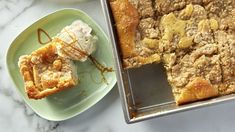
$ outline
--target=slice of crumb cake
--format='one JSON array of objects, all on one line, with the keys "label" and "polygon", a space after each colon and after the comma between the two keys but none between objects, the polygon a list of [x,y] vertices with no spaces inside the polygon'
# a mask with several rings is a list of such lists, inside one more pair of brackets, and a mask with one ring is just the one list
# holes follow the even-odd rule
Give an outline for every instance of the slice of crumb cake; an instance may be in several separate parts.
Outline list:
[{"label": "slice of crumb cake", "polygon": [[40,99],[65,89],[70,88],[78,84],[77,70],[72,60],[60,57],[56,54],[56,46],[50,43],[46,45],[34,51],[29,55],[24,55],[19,58],[19,60],[18,64],[22,75],[24,80],[25,90],[29,98],[36,99]]}]

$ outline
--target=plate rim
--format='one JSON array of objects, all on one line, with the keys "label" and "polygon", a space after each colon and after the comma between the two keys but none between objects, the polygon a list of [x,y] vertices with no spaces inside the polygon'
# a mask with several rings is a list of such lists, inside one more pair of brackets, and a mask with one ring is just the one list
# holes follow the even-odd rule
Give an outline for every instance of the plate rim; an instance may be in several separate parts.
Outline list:
[{"label": "plate rim", "polygon": [[[9,66],[10,63],[8,59],[9,57],[10,51],[14,45],[13,44],[19,37],[21,34],[27,30],[28,30],[35,24],[43,19],[48,16],[59,12],[68,11],[73,11],[78,12],[84,15],[101,31],[108,43],[112,43],[111,42],[106,34],[97,22],[85,12],[79,9],[71,8],[63,8],[58,10],[57,10],[42,16],[28,26],[23,30],[18,33],[15,38],[11,41],[10,45],[7,49],[7,51],[5,55],[5,66],[7,69],[8,75],[14,87],[14,89],[16,89],[18,95],[23,99],[24,103],[28,105],[36,114],[43,118],[47,120],[54,121],[63,121],[74,117],[80,114],[81,114],[92,107],[100,101],[116,86],[117,80],[116,75],[113,76],[114,80],[109,84],[110,86],[111,87],[107,90],[94,101],[87,106],[83,109],[68,116],[63,117],[65,118],[58,117],[60,118],[52,118],[42,114],[37,110],[33,107],[31,105],[20,91],[16,84],[16,83],[12,77],[11,72]],[[114,56],[112,52],[112,58],[114,61]]]}]

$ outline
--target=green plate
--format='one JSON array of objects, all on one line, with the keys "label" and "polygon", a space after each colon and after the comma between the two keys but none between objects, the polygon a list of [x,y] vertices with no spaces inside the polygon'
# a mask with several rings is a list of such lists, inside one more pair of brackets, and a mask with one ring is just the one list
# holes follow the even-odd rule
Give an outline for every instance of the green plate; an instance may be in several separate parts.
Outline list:
[{"label": "green plate", "polygon": [[64,9],[55,12],[51,14],[44,17],[33,24],[21,33],[12,43],[8,50],[7,57],[7,65],[9,73],[16,87],[26,102],[37,114],[46,119],[55,121],[59,121],[67,119],[79,114],[86,110],[92,106],[104,97],[114,86],[116,82],[116,77],[114,72],[104,74],[108,82],[108,84],[101,82],[101,76],[99,71],[95,67],[89,60],[85,62],[76,62],[77,67],[78,71],[78,75],[80,79],[80,84],[72,89],[65,90],[61,92],[40,100],[29,99],[24,91],[24,86],[22,77],[21,77],[17,63],[20,56],[26,54],[30,54],[34,50],[42,46],[38,43],[37,36],[37,29],[41,28],[48,32],[49,36],[55,36],[64,27],[71,24],[75,20],[79,19],[83,21],[92,27],[94,34],[98,37],[97,48],[96,52],[93,55],[96,59],[105,65],[109,67],[114,67],[114,62],[112,53],[111,46],[105,34],[102,30],[88,15],[83,12],[79,10],[71,9]]}]

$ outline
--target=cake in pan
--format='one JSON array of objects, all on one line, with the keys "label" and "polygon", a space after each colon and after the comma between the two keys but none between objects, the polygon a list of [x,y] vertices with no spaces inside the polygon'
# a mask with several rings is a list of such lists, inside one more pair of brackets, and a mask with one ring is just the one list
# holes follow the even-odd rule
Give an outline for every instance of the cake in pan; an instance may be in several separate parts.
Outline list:
[{"label": "cake in pan", "polygon": [[[123,67],[126,68],[140,67],[142,65],[160,61],[160,56],[157,52],[157,49],[155,45],[157,43],[160,33],[157,27],[157,22],[153,19],[154,15],[154,11],[151,5],[152,5],[152,1],[148,1],[146,2],[145,0],[141,1],[142,0],[136,1],[134,0],[130,2],[127,0],[117,0],[112,2],[111,3],[112,11],[114,12],[113,14],[116,21],[116,25],[119,38],[119,42],[121,49],[123,61]],[[139,8],[136,7],[138,6]]]},{"label": "cake in pan", "polygon": [[231,0],[146,0],[111,0],[110,3],[117,29],[123,62],[123,67],[127,69],[139,67],[148,64],[156,62],[162,62],[166,70],[168,80],[172,88],[175,100],[178,105],[191,102],[213,97],[228,94],[235,92],[235,25],[234,20],[235,16],[235,1]]}]

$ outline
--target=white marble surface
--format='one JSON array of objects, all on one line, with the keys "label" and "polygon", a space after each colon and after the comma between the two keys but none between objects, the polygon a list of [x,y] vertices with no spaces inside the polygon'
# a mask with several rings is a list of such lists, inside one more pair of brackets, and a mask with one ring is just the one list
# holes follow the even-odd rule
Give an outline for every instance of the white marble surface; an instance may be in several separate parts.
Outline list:
[{"label": "white marble surface", "polygon": [[62,8],[77,8],[85,11],[99,23],[103,29],[107,32],[107,28],[104,21],[100,4],[98,0],[92,0],[82,3],[65,4],[59,3],[49,2],[46,0],[0,0],[0,80],[0,132],[15,132],[20,131],[27,132],[31,132],[35,131],[40,132],[47,132],[51,131],[58,132],[93,132],[112,132],[125,131],[146,132],[150,131],[159,132],[167,132],[171,131],[178,132],[189,132],[187,131],[196,132],[200,131],[211,132],[235,132],[235,113],[234,115],[235,107],[235,101],[187,112],[172,115],[146,121],[129,125],[125,123],[123,115],[120,101],[117,89],[116,87],[104,98],[97,104],[87,111],[78,116],[68,120],[60,122],[54,122],[48,121],[37,116],[22,100],[17,93],[12,83],[9,78],[5,65],[5,55],[8,47],[15,37],[23,30],[38,19],[49,13]]}]

